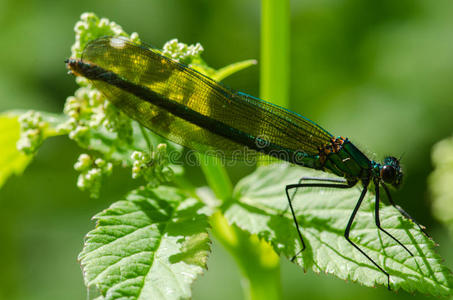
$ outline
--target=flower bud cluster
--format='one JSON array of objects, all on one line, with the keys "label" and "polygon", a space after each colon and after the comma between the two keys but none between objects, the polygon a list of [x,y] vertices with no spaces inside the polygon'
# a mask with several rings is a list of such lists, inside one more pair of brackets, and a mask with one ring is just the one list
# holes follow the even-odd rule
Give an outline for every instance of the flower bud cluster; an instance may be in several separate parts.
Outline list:
[{"label": "flower bud cluster", "polygon": [[20,124],[21,133],[20,137],[16,145],[17,149],[27,154],[31,154],[35,153],[44,140],[44,130],[48,127],[48,123],[43,120],[42,115],[38,112],[31,110],[17,118]]},{"label": "flower bud cluster", "polygon": [[120,111],[109,102],[105,98],[99,91],[85,87],[81,87],[76,91],[75,95],[67,98],[64,109],[65,114],[70,117],[67,126],[70,130],[69,137],[77,142],[83,147],[88,147],[91,138],[92,130],[100,129],[104,128],[111,132],[116,132],[118,139],[114,140],[119,144],[130,143],[132,140],[132,126],[130,118]]},{"label": "flower bud cluster", "polygon": [[100,190],[103,176],[107,176],[112,173],[113,165],[112,163],[100,158],[95,158],[87,154],[81,154],[77,161],[74,165],[74,169],[81,173],[78,177],[77,184],[78,188],[84,191],[86,190],[89,191],[91,197],[95,198],[99,197]]},{"label": "flower bud cluster", "polygon": [[174,173],[172,169],[168,166],[167,157],[167,144],[159,144],[156,149],[149,154],[144,152],[138,151],[134,151],[131,156],[131,158],[133,161],[132,173],[132,177],[135,178],[143,177],[146,181],[150,187],[156,187],[162,183],[170,181]]},{"label": "flower bud cluster", "polygon": [[166,43],[163,47],[162,54],[177,61],[182,61],[180,62],[188,63],[195,59],[198,59],[204,50],[200,43],[193,45],[188,45],[180,42],[176,39],[172,39]]},{"label": "flower bud cluster", "polygon": [[74,28],[76,35],[76,40],[71,49],[71,56],[76,58],[80,58],[83,50],[86,44],[90,41],[99,37],[104,36],[127,36],[121,26],[110,20],[105,18],[100,18],[93,13],[83,13],[80,20],[76,24]]}]

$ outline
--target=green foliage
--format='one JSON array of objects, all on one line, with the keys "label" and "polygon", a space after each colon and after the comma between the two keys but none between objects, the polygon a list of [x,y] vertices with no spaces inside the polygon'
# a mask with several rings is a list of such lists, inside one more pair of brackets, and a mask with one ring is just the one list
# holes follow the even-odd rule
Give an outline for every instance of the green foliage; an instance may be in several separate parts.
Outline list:
[{"label": "green foliage", "polygon": [[63,116],[32,111],[25,112],[17,111],[12,111],[0,114],[0,142],[1,146],[0,157],[0,188],[8,177],[14,174],[19,176],[31,160],[32,156],[41,145],[46,138],[65,133],[61,126],[66,118]]},{"label": "green foliage", "polygon": [[433,197],[433,211],[435,216],[441,221],[447,224],[453,233],[453,192],[452,188],[453,178],[453,137],[450,137],[439,142],[433,147],[432,156],[433,163],[435,168],[429,178],[430,189]]},{"label": "green foliage", "polygon": [[17,151],[16,144],[20,135],[20,125],[18,121],[18,116],[11,114],[5,113],[0,115],[0,143],[2,147],[0,158],[0,187],[2,186],[8,177],[14,174],[16,175],[20,175],[26,167],[30,161],[31,157],[21,152]]},{"label": "green foliage", "polygon": [[[210,72],[212,73],[210,77],[217,81],[220,81],[229,76],[239,71],[249,67],[256,64],[258,62],[255,60],[246,60],[240,62],[234,63],[219,69],[214,72]],[[209,72],[207,73],[203,73],[205,74],[209,74]]]},{"label": "green foliage", "polygon": [[[85,79],[77,79],[80,86],[75,95],[67,98],[64,111],[67,116],[54,116],[39,112],[28,112],[21,115],[21,135],[19,139],[19,125],[15,116],[2,119],[0,123],[13,135],[6,137],[17,158],[4,169],[1,179],[5,180],[11,173],[22,171],[30,158],[15,149],[18,140],[18,149],[33,154],[46,138],[60,134],[66,134],[83,148],[93,153],[80,155],[74,167],[80,174],[76,185],[81,189],[89,191],[91,197],[98,197],[104,177],[110,175],[114,164],[132,168],[132,178],[144,177],[148,186],[130,193],[125,200],[116,202],[109,209],[95,217],[98,221],[96,229],[88,234],[86,243],[80,257],[87,286],[96,286],[105,299],[124,298],[128,299],[149,298],[177,299],[190,297],[190,285],[205,267],[210,242],[206,232],[208,225],[206,216],[199,211],[201,203],[183,196],[183,192],[168,188],[151,189],[171,179],[174,173],[179,174],[182,170],[167,163],[166,150],[181,152],[182,148],[172,143],[162,144],[163,139],[146,130],[115,107]],[[201,72],[220,79],[251,65],[255,61],[245,61],[224,67],[219,72],[207,66],[200,57],[202,45],[188,46],[173,40],[164,46],[164,52],[191,65]],[[100,19],[92,13],[85,13],[75,27],[77,41],[72,48],[73,57],[79,57],[88,41],[105,35],[128,36],[118,25],[106,19]],[[135,33],[130,38],[138,42],[138,37]]]},{"label": "green foliage", "polygon": [[97,223],[95,229],[87,234],[84,249],[79,257],[84,271],[84,275],[87,286],[97,286],[102,294],[103,299],[172,299],[189,298],[191,285],[197,276],[201,274],[206,266],[207,257],[210,251],[210,242],[207,231],[209,226],[207,216],[198,212],[202,205],[199,201],[185,196],[183,192],[170,188],[161,187],[156,189],[141,189],[133,191],[124,199],[114,203],[107,209],[94,217]]},{"label": "green foliage", "polygon": [[[76,58],[80,58],[84,48],[88,42],[99,37],[104,36],[110,35],[117,36],[127,36],[127,34],[123,31],[122,27],[115,23],[105,18],[98,18],[95,14],[91,13],[83,13],[81,16],[81,20],[77,22],[74,28],[76,35],[76,39],[74,44],[71,48],[71,56]],[[133,34],[134,39],[138,39],[137,35]]]},{"label": "green foliage", "polygon": [[[367,286],[386,285],[387,277],[374,266],[344,239],[344,229],[361,192],[359,187],[345,190],[333,190],[314,188],[299,189],[297,196],[293,203],[300,226],[307,248],[296,259],[296,263],[305,269],[332,274],[342,279],[357,282]],[[393,207],[381,207],[380,212],[382,226],[392,234],[414,253],[414,258],[394,241],[377,229],[374,220],[374,195],[368,193],[351,229],[351,239],[357,244],[390,273],[392,289],[404,289],[411,292],[417,291],[437,295],[447,295],[451,293],[453,278],[450,271],[442,264],[442,260],[434,251],[435,243],[421,232],[416,225],[406,219]],[[235,201],[225,210],[225,216],[230,222],[251,233],[259,236],[272,243],[276,252],[291,259],[299,250],[301,245],[289,211],[284,212],[286,207],[284,185],[294,183],[294,178],[309,177],[326,177],[326,173],[306,170],[298,167],[282,165],[271,165],[259,169],[238,183],[233,194]]]},{"label": "green foliage", "polygon": [[[170,143],[162,144],[163,140],[133,121],[111,104],[84,79],[78,79],[81,88],[66,101],[65,116],[49,120],[44,113],[32,113],[23,117],[22,148],[33,154],[46,138],[59,134],[66,134],[90,154],[82,154],[74,167],[80,173],[78,186],[90,192],[91,196],[97,196],[104,176],[111,173],[113,165],[130,167],[134,178],[143,177],[148,184],[131,192],[124,199],[113,203],[111,207],[95,216],[96,228],[87,235],[85,246],[79,257],[87,286],[96,286],[101,294],[100,299],[178,299],[191,297],[190,285],[206,267],[206,260],[210,250],[210,242],[207,232],[209,222],[217,224],[216,217],[222,212],[229,222],[243,230],[237,235],[238,229],[233,226],[230,243],[234,243],[252,234],[262,239],[250,244],[265,248],[263,240],[271,242],[275,252],[290,258],[299,252],[300,244],[289,212],[285,212],[286,204],[284,186],[303,176],[314,176],[312,172],[299,168],[271,166],[261,168],[238,183],[231,197],[231,186],[224,170],[209,164],[202,167],[206,174],[212,174],[207,180],[220,200],[208,208],[194,193],[194,187],[183,184],[180,178],[174,181],[181,188],[171,188],[160,185],[175,178],[181,171],[169,164],[166,158],[166,151],[183,151],[180,147]],[[367,286],[386,285],[386,278],[342,237],[345,226],[360,191],[356,188],[342,191],[307,189],[299,192],[294,203],[307,248],[295,261],[303,268],[332,274],[340,278],[357,282]],[[391,207],[383,207],[381,211],[382,224],[416,255],[412,257],[376,228],[373,216],[373,195],[368,195],[351,231],[351,238],[390,273],[393,288],[439,295],[451,294],[451,273],[441,264],[439,256],[433,252],[434,242],[427,238],[410,222],[406,220]],[[209,67],[200,57],[202,45],[189,46],[173,40],[164,46],[163,53],[180,60],[218,81],[256,62],[251,59],[216,70]],[[79,57],[87,42],[104,35],[126,36],[138,42],[137,34],[127,35],[119,25],[91,14],[84,14],[76,26],[76,42],[72,48],[73,57]],[[21,172],[30,159],[12,148],[18,139],[18,124],[16,117],[2,116],[0,122],[0,141],[4,139],[13,159],[0,161],[0,184],[11,174]],[[259,259],[265,264],[279,262],[273,253]],[[253,253],[266,253],[257,251],[241,252],[244,261],[253,261]],[[222,225],[216,226],[214,234],[221,235]],[[217,212],[208,218],[203,212]]]}]

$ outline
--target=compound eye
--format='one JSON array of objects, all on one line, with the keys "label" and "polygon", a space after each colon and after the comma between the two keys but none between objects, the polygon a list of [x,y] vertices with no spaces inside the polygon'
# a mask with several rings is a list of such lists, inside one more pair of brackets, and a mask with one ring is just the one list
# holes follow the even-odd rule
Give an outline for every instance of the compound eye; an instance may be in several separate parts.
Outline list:
[{"label": "compound eye", "polygon": [[395,181],[396,173],[396,169],[392,166],[388,165],[384,165],[381,170],[381,176],[382,180],[386,183],[392,183]]}]

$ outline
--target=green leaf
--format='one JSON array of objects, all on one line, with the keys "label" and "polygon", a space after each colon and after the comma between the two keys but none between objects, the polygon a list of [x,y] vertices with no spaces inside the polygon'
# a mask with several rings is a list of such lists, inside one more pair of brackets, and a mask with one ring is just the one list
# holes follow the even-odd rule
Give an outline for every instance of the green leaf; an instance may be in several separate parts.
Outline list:
[{"label": "green leaf", "polygon": [[[296,259],[296,263],[305,269],[332,274],[342,279],[357,282],[367,286],[387,285],[387,277],[344,239],[344,230],[361,191],[359,185],[352,188],[344,190],[311,188],[299,189],[293,203],[305,243],[307,247]],[[451,273],[441,262],[441,258],[434,251],[435,243],[420,232],[417,226],[400,215],[398,211],[390,206],[380,208],[381,224],[386,229],[414,253],[414,258],[394,241],[377,229],[374,220],[374,195],[368,193],[358,213],[350,233],[351,239],[390,274],[392,290],[402,288],[411,292],[415,291],[436,295],[446,295],[450,293],[453,280]],[[262,167],[252,174],[239,182],[234,191],[235,202],[225,209],[225,217],[232,223],[271,242],[277,252],[291,259],[300,249],[301,245],[289,210],[285,211],[287,204],[285,193],[285,185],[295,183],[302,177],[327,177],[326,173],[281,164]]]},{"label": "green leaf", "polygon": [[189,298],[191,294],[190,286],[206,266],[207,257],[210,251],[210,241],[207,233],[208,225],[207,217],[198,211],[204,206],[195,199],[186,197],[176,189],[162,186],[156,189],[142,189],[136,190],[127,195],[126,199],[116,202],[107,209],[94,217],[97,222],[96,229],[88,233],[83,250],[79,257],[83,268],[85,281],[87,286],[96,286],[105,299],[182,299]]},{"label": "green leaf", "polygon": [[453,233],[453,192],[451,188],[451,184],[453,181],[453,137],[438,142],[433,148],[432,157],[434,169],[429,178],[429,184],[433,200],[433,212],[437,219],[449,225],[449,226]]},{"label": "green leaf", "polygon": [[12,175],[20,175],[31,160],[31,157],[17,150],[16,144],[20,136],[20,125],[18,121],[18,116],[10,113],[0,114],[0,188],[5,183],[6,179]]},{"label": "green leaf", "polygon": [[[28,111],[13,110],[0,114],[0,188],[11,175],[20,175],[25,169],[32,159],[33,155],[27,155],[17,149],[17,143],[21,135],[21,131],[19,117]],[[49,113],[39,112],[46,124],[46,130],[44,131],[42,136],[43,140],[50,137],[62,134],[62,130],[58,130],[57,127],[65,122],[66,118],[63,116]]]},{"label": "green leaf", "polygon": [[231,64],[214,71],[211,77],[213,79],[217,81],[220,81],[229,76],[244,69],[257,64],[257,61],[253,59],[248,59],[250,60],[246,60],[234,63]]}]

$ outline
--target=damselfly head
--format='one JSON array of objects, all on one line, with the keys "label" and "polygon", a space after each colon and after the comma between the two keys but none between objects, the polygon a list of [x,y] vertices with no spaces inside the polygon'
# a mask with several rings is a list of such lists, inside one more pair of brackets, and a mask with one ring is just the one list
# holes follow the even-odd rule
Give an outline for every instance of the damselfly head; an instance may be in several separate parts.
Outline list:
[{"label": "damselfly head", "polygon": [[398,188],[402,182],[403,174],[403,173],[401,169],[399,160],[394,157],[390,156],[385,158],[380,170],[380,176],[382,180],[386,183],[390,184],[396,188]]}]

